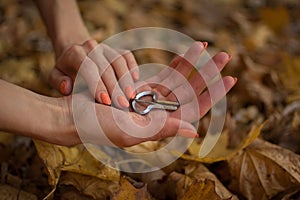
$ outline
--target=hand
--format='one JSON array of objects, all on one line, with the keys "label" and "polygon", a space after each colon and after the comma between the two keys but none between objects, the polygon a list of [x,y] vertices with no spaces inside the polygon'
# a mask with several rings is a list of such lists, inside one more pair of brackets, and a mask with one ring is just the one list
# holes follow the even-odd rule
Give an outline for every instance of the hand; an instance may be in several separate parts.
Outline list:
[{"label": "hand", "polygon": [[[73,98],[76,103],[76,108],[73,113],[77,122],[77,128],[80,129],[80,136],[83,141],[92,143],[107,144],[106,136],[114,145],[122,147],[127,146],[131,146],[143,142],[151,140],[158,140],[176,135],[176,134],[187,137],[197,137],[196,129],[190,123],[197,121],[207,113],[215,103],[219,101],[235,84],[237,79],[229,76],[225,77],[209,86],[207,91],[205,91],[207,81],[215,77],[224,67],[230,59],[229,55],[225,53],[219,53],[206,63],[203,68],[196,73],[192,73],[193,67],[206,47],[205,43],[197,42],[189,49],[183,57],[178,56],[170,63],[170,67],[145,82],[147,83],[139,87],[138,91],[151,90],[156,91],[162,98],[175,101],[176,97],[180,103],[180,109],[174,112],[166,112],[159,110],[151,111],[147,116],[142,116],[133,112],[125,112],[125,111],[99,104],[94,104],[92,97],[87,93],[76,94]],[[152,84],[154,82],[161,84]],[[101,129],[97,128],[99,124]],[[214,69],[214,62],[216,66]]]},{"label": "hand", "polygon": [[[104,44],[98,45],[95,40],[88,40],[81,45],[73,45],[65,49],[61,54],[57,56],[55,68],[54,68],[49,77],[49,81],[51,85],[65,95],[70,94],[73,88],[73,84],[77,74],[79,72],[87,84],[91,93],[96,101],[110,106],[112,102],[116,107],[123,108],[127,108],[129,105],[128,99],[135,96],[134,81],[139,80],[139,75],[136,61],[133,55],[130,51],[117,51]],[[112,94],[114,90],[114,96]]]}]

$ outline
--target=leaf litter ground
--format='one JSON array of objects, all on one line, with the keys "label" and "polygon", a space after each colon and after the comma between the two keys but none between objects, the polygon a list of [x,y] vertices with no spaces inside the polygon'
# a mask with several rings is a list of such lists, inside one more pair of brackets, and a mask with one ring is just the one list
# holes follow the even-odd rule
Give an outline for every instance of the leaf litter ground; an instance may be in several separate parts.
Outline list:
[{"label": "leaf litter ground", "polygon": [[[185,1],[161,0],[157,1],[111,0],[98,1],[94,0],[80,0],[79,3],[82,14],[92,36],[100,41],[116,33],[132,28],[147,26],[156,26],[174,29],[184,33],[197,40],[210,42],[208,51],[212,54],[223,49],[234,57],[224,73],[238,77],[238,84],[227,96],[228,110],[225,127],[220,140],[210,156],[200,160],[195,154],[200,147],[202,139],[209,123],[209,114],[200,121],[199,133],[201,137],[194,142],[188,152],[170,166],[155,172],[140,174],[124,174],[106,167],[93,158],[81,145],[70,148],[51,145],[6,133],[0,133],[0,160],[1,168],[0,199],[41,199],[47,196],[54,199],[104,199],[108,197],[115,199],[278,199],[296,199],[300,197],[300,60],[300,4],[298,0],[280,1],[247,0],[211,1]],[[45,95],[58,96],[47,84],[45,80],[54,63],[52,48],[37,10],[31,1],[0,0],[0,77],[11,82]],[[171,55],[158,51],[150,50],[135,53],[139,63],[158,62],[166,65],[171,59]],[[131,148],[132,151],[149,151],[160,147],[165,141],[153,143],[147,143]]]}]

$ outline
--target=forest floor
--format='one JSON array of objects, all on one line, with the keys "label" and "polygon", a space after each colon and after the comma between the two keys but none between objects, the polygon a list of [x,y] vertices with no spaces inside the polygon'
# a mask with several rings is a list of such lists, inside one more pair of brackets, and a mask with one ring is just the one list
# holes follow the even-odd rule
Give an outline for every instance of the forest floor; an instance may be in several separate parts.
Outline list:
[{"label": "forest floor", "polygon": [[[204,135],[195,141],[188,151],[178,160],[164,169],[149,173],[137,174],[123,173],[104,166],[96,160],[81,146],[69,148],[52,145],[7,133],[0,133],[0,199],[42,199],[49,194],[55,199],[104,199],[110,197],[114,199],[192,199],[300,199],[300,33],[300,2],[296,0],[283,1],[279,0],[230,0],[226,1],[216,0],[190,0],[186,1],[172,0],[155,0],[151,1],[119,0],[82,0],[78,2],[85,22],[92,36],[100,42],[113,35],[126,30],[141,27],[160,27],[169,28],[186,34],[196,40],[209,42],[208,52],[212,55],[219,51],[226,51],[232,55],[232,60],[222,74],[237,77],[239,82],[227,96],[227,112],[224,130],[219,142],[212,153],[206,158],[199,158],[195,152],[199,149]],[[59,96],[47,83],[47,76],[54,65],[54,57],[51,45],[38,11],[32,1],[0,0],[0,78],[45,95]],[[172,58],[169,54],[150,50],[135,53],[140,64],[149,62],[167,64]],[[206,133],[210,120],[209,114],[200,120],[199,133]],[[161,144],[156,143],[138,147],[153,151]]]}]

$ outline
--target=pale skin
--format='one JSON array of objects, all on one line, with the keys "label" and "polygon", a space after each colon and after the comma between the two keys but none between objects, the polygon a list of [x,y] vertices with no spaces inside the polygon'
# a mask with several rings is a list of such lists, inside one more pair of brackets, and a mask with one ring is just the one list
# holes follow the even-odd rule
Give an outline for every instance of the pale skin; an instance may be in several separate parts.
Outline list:
[{"label": "pale skin", "polygon": [[[129,105],[129,99],[135,96],[134,84],[139,78],[139,74],[136,61],[133,55],[130,51],[118,50],[113,49],[103,44],[99,45],[96,41],[92,39],[84,24],[80,14],[75,0],[35,0],[41,12],[42,17],[46,25],[48,34],[52,42],[56,57],[56,64],[49,77],[49,83],[64,95],[68,95],[72,92],[74,80],[82,62],[87,56],[91,63],[91,70],[95,72],[93,76],[84,72],[81,74],[87,83],[90,91],[94,98],[100,103],[108,105],[114,104],[117,108],[127,108]],[[115,87],[118,95],[111,96]],[[122,83],[118,83],[118,79],[124,76]],[[94,48],[93,56],[88,55]]]},{"label": "pale skin", "polygon": [[[86,101],[86,105],[90,105],[95,107],[97,119],[107,137],[114,144],[121,147],[130,146],[146,141],[153,140],[157,140],[178,135],[186,137],[197,137],[196,131],[190,123],[198,120],[210,110],[212,106],[228,92],[236,83],[237,79],[230,76],[223,77],[220,81],[211,86],[210,91],[216,91],[211,93],[203,90],[206,88],[202,75],[208,76],[208,79],[213,78],[231,59],[229,55],[225,53],[219,53],[212,58],[217,67],[217,71],[211,71],[210,62],[203,68],[201,74],[195,72],[190,78],[189,75],[193,68],[192,63],[197,60],[205,47],[206,46],[199,42],[194,44],[183,57],[178,56],[169,64],[172,68],[181,74],[186,78],[193,91],[196,95],[196,99],[183,92],[187,89],[180,82],[176,83],[170,79],[170,74],[163,71],[150,79],[156,79],[168,85],[172,88],[172,92],[158,85],[144,85],[138,90],[153,90],[159,93],[161,98],[165,98],[169,100],[174,100],[173,91],[182,102],[181,109],[174,112],[168,112],[163,127],[154,135],[147,135],[149,130],[145,127],[149,122],[151,115],[143,116],[133,112],[128,112],[106,105],[96,103],[89,98],[89,93],[84,92],[76,95]],[[0,81],[0,91],[1,95],[0,102],[1,107],[0,114],[0,130],[12,132],[29,137],[60,145],[70,146],[82,143],[79,137],[74,123],[73,114],[71,103],[73,96],[68,96],[57,98],[43,96],[1,80]],[[134,137],[126,133],[117,125],[113,113],[123,120],[124,125],[130,128],[138,124],[142,131],[144,137]],[[91,137],[87,142],[100,144],[103,142]],[[210,101],[213,93],[217,94],[214,102]],[[201,110],[195,110],[195,103],[201,108]],[[188,115],[179,115],[183,111],[187,111]],[[218,83],[223,83],[224,91]],[[98,133],[90,133],[93,135]]]},{"label": "pale skin", "polygon": [[[92,71],[99,71],[99,73],[91,73],[85,71],[81,74],[89,87],[89,92],[80,93],[75,95],[84,101],[86,106],[95,107],[97,119],[107,137],[114,144],[121,147],[134,145],[146,141],[163,139],[177,134],[186,137],[197,137],[196,131],[190,123],[199,120],[205,113],[209,111],[213,103],[208,92],[201,93],[206,86],[202,77],[197,73],[190,77],[188,84],[193,88],[191,93],[186,94],[186,85],[179,81],[174,81],[167,70],[151,78],[172,88],[172,92],[161,86],[151,84],[140,87],[137,91],[148,90],[155,90],[161,98],[175,101],[174,92],[183,104],[178,111],[167,113],[164,125],[155,135],[150,135],[146,125],[152,120],[161,120],[151,113],[145,117],[133,112],[127,112],[121,109],[129,107],[128,100],[135,95],[135,88],[139,75],[136,62],[131,52],[111,49],[107,46],[97,44],[90,36],[82,20],[74,0],[36,0],[47,28],[48,34],[52,41],[56,57],[56,65],[49,77],[50,84],[66,96],[58,98],[43,96],[4,81],[0,79],[0,91],[1,95],[0,102],[0,130],[14,133],[56,144],[70,146],[82,143],[76,129],[71,104],[73,96],[69,95],[73,88],[73,83],[80,66],[84,59],[88,60]],[[195,43],[183,57],[176,57],[169,65],[187,79],[193,68],[191,64],[198,59],[206,45]],[[217,99],[222,97],[236,84],[236,78],[230,77],[223,77],[224,91],[216,84],[210,88],[218,94]],[[144,137],[133,137],[120,128],[116,122],[113,114],[122,119],[123,125],[134,130],[137,123],[140,127]],[[226,53],[219,53],[213,59],[220,72],[231,58]],[[97,133],[93,132],[86,142],[101,144],[102,140],[97,140]],[[209,66],[203,69],[213,78],[216,72],[210,73]],[[118,79],[126,74],[125,82],[118,83]],[[117,83],[117,96],[111,95]],[[195,111],[195,103],[202,109]],[[190,114],[181,116],[182,111],[186,111]],[[188,94],[198,94],[196,99]],[[97,51],[92,51],[97,45]],[[94,98],[99,104],[95,103]]]}]

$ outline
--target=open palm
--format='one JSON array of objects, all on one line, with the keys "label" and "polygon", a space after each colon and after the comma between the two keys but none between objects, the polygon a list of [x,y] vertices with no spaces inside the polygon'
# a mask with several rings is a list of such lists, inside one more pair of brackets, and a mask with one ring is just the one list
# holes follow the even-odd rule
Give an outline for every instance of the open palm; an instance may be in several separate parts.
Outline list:
[{"label": "open palm", "polygon": [[187,137],[197,137],[196,129],[190,123],[197,121],[207,113],[212,107],[216,103],[236,84],[236,78],[228,76],[215,81],[211,85],[209,82],[219,75],[220,72],[230,60],[230,56],[222,52],[217,54],[211,59],[203,65],[201,69],[195,70],[194,66],[199,60],[206,47],[206,43],[196,42],[189,49],[184,56],[178,56],[170,63],[169,67],[142,83],[137,83],[137,92],[152,90],[158,94],[160,99],[166,99],[172,101],[179,101],[180,105],[179,109],[172,112],[161,110],[154,110],[146,115],[140,115],[134,112],[129,112],[112,107],[99,104],[94,104],[93,98],[87,93],[78,95],[74,97],[77,101],[74,112],[74,116],[77,121],[77,129],[81,138],[85,142],[103,144],[112,144],[118,146],[131,146],[143,142],[153,140],[158,140],[176,135],[176,134]]}]

